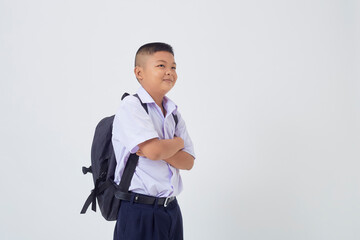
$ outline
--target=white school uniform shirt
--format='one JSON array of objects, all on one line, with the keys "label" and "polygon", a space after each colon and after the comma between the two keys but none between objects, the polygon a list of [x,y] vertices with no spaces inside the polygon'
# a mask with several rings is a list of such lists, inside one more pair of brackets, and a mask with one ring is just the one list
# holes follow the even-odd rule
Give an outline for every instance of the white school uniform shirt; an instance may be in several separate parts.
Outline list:
[{"label": "white school uniform shirt", "polygon": [[[119,184],[128,158],[131,153],[137,153],[139,144],[153,138],[164,139],[172,139],[175,135],[184,139],[184,147],[182,150],[190,154],[195,158],[193,144],[187,131],[185,123],[180,114],[175,103],[165,96],[163,100],[163,105],[166,111],[165,118],[160,108],[144,88],[140,87],[137,92],[142,102],[147,104],[148,114],[145,110],[138,99],[134,96],[130,95],[123,99],[115,116],[113,124],[112,141],[117,162],[114,179],[115,183]],[[152,196],[163,197],[177,196],[181,192],[183,187],[179,169],[172,166],[163,160],[151,160],[145,157],[140,157],[130,185],[129,191]],[[175,121],[171,113],[177,114],[178,120],[178,124],[175,130]]]}]

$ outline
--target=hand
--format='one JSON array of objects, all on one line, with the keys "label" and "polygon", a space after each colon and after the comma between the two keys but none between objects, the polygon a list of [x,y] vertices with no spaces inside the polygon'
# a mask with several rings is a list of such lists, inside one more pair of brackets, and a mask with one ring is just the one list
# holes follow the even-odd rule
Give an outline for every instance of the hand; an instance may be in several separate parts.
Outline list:
[{"label": "hand", "polygon": [[136,152],[136,155],[143,157],[146,157],[140,149]]},{"label": "hand", "polygon": [[182,149],[184,148],[184,141],[181,137],[177,137],[175,134],[174,139],[176,139],[179,143],[181,147],[179,148]]}]

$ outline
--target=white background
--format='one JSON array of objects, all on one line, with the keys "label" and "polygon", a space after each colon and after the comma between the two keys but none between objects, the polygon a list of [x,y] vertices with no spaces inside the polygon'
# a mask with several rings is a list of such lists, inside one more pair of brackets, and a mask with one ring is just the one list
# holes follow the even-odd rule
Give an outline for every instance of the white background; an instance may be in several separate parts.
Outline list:
[{"label": "white background", "polygon": [[90,148],[95,127],[100,119],[116,112],[123,92],[134,93],[139,86],[133,74],[134,55],[139,47],[147,42],[160,41],[171,44],[174,48],[179,81],[168,96],[178,104],[194,143],[197,157],[194,169],[182,173],[185,188],[179,198],[183,213],[186,240],[238,239],[255,240],[271,239],[278,240],[360,239],[360,70],[360,17],[359,1],[344,0],[254,1],[165,1],[157,0],[77,1],[20,1],[0,0],[0,160],[0,239],[9,240],[112,239],[114,222],[106,222],[99,213],[78,214],[92,187],[91,175],[82,176],[81,167],[90,163]]}]

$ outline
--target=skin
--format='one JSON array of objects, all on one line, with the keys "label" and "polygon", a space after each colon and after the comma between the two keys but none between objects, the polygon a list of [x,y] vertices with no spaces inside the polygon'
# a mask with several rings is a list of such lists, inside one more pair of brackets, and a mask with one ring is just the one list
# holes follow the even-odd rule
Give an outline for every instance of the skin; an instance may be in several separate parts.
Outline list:
[{"label": "skin", "polygon": [[[150,94],[165,116],[166,112],[162,104],[164,96],[173,88],[177,80],[176,65],[174,57],[171,53],[164,51],[154,52],[152,55],[140,55],[137,59],[137,65],[134,70],[135,75],[142,87]],[[139,150],[136,154],[152,160],[159,160],[161,159],[178,169],[190,170],[193,166],[194,160],[193,156],[182,150],[184,147],[184,142],[182,138],[174,136],[174,139],[160,139],[154,138],[139,144]]]}]

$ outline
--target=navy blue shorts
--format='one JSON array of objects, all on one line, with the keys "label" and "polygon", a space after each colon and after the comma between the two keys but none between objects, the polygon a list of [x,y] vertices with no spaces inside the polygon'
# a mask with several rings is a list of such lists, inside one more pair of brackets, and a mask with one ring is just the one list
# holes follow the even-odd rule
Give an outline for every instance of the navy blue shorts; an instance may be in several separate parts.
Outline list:
[{"label": "navy blue shorts", "polygon": [[153,205],[136,203],[125,201],[122,200],[114,233],[114,240],[183,240],[183,227],[181,211],[176,199],[166,207],[160,205],[154,204]]}]

